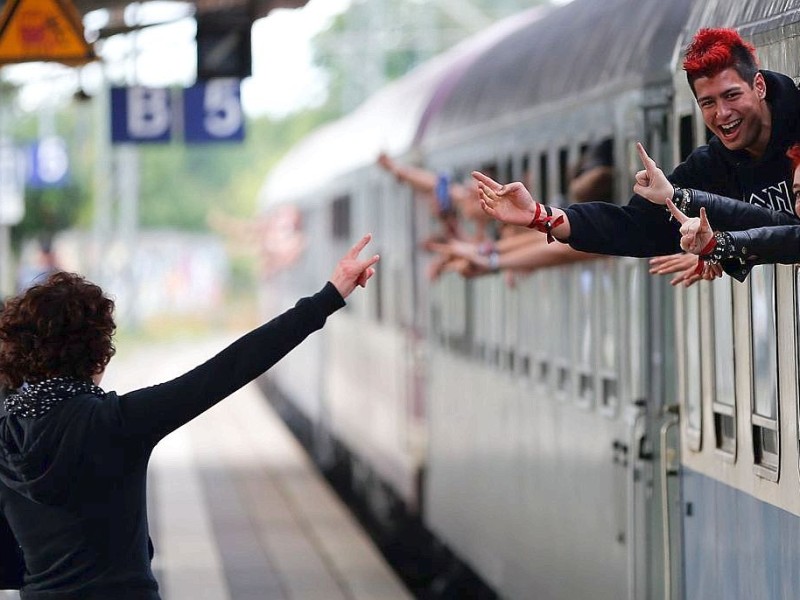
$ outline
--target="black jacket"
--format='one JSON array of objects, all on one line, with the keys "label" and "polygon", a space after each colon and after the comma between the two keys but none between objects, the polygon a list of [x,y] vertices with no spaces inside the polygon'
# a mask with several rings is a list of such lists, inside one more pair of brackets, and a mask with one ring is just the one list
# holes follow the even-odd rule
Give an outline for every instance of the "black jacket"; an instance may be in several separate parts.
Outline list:
[{"label": "black jacket", "polygon": [[[772,118],[771,136],[765,154],[757,161],[744,151],[730,151],[714,136],[709,143],[694,150],[686,160],[675,168],[668,177],[677,187],[698,189],[741,200],[793,215],[793,204],[791,190],[791,164],[785,153],[790,145],[800,140],[800,92],[788,76],[768,71],[762,71],[767,84],[767,100],[771,106]],[[663,207],[655,205],[635,194],[626,207],[594,202],[574,205],[564,209],[569,219],[571,232],[568,243],[577,250],[611,255],[647,257],[680,252],[678,226],[675,220],[671,221]]]},{"label": "black jacket", "polygon": [[63,401],[39,418],[25,418],[0,413],[0,507],[23,551],[26,569],[21,595],[24,600],[158,600],[158,587],[150,566],[152,554],[146,515],[146,468],[152,449],[162,437],[189,421],[264,372],[310,334],[324,325],[326,317],[345,304],[335,287],[329,282],[321,291],[243,337],[199,367],[169,382],[120,395],[110,392],[104,398],[87,393]]},{"label": "black jacket", "polygon": [[725,261],[726,272],[740,280],[744,279],[752,266],[767,263],[781,263],[788,264],[800,262],[800,219],[793,215],[741,202],[737,200],[696,190],[690,190],[690,201],[686,212],[687,216],[699,216],[700,207],[705,207],[711,227],[716,231],[725,231],[729,234],[731,260]]}]

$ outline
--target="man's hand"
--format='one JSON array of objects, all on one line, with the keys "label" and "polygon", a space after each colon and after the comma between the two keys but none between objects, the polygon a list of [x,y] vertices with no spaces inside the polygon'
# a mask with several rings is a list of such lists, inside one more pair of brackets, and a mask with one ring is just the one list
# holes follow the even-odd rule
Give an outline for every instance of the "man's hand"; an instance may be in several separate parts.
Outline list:
[{"label": "man's hand", "polygon": [[655,204],[663,205],[665,197],[672,198],[674,194],[674,188],[662,171],[646,152],[642,144],[637,142],[637,151],[645,169],[637,172],[635,176],[634,192]]},{"label": "man's hand", "polygon": [[375,273],[374,266],[380,258],[377,254],[366,260],[359,259],[359,254],[372,239],[372,234],[366,234],[360,241],[356,243],[338,263],[330,280],[343,298],[347,298],[356,286],[365,287],[367,282]]},{"label": "man's hand", "polygon": [[683,284],[687,287],[696,281],[700,281],[701,277],[695,274],[697,265],[698,257],[692,254],[680,253],[678,254],[655,257],[649,260],[650,268],[649,273],[657,275],[679,273],[670,282],[672,286]]},{"label": "man's hand", "polygon": [[481,206],[485,212],[494,218],[505,223],[516,225],[527,226],[536,214],[536,204],[531,195],[521,182],[515,182],[505,185],[500,184],[482,173],[475,171],[471,175],[478,183],[480,195]]}]

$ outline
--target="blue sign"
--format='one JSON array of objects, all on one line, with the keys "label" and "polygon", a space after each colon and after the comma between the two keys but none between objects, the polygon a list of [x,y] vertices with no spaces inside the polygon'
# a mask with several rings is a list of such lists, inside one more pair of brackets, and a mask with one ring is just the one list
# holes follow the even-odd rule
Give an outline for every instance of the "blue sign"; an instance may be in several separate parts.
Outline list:
[{"label": "blue sign", "polygon": [[69,182],[69,157],[66,144],[63,138],[55,136],[47,136],[27,147],[27,182],[29,187],[37,189],[62,187]]},{"label": "blue sign", "polygon": [[240,80],[233,78],[211,79],[186,89],[183,94],[184,122],[184,139],[187,144],[227,141],[242,141],[244,137],[244,122],[240,94]]},{"label": "blue sign", "polygon": [[171,138],[171,132],[173,121],[172,105],[170,90],[165,88],[147,88],[138,86],[126,88],[111,88],[112,143],[146,143],[169,142]]}]

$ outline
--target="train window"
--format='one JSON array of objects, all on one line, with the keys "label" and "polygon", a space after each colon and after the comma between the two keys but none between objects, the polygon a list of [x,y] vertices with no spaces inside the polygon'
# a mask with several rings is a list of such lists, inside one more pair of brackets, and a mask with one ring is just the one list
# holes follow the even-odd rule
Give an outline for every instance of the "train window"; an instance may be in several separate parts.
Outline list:
[{"label": "train window", "polygon": [[695,148],[696,146],[694,134],[694,128],[693,115],[689,114],[680,117],[679,124],[679,142],[680,162],[684,161]]},{"label": "train window", "polygon": [[351,200],[349,195],[344,195],[335,198],[331,206],[331,219],[332,235],[334,239],[345,239],[349,240],[351,236],[350,231],[351,209],[350,211]]},{"label": "train window", "polygon": [[506,160],[503,165],[501,173],[500,172],[501,177],[500,181],[514,181],[514,168],[513,158],[509,156]]},{"label": "train window", "polygon": [[533,190],[533,179],[531,171],[530,158],[527,154],[522,157],[521,168],[518,179],[530,190]]},{"label": "train window", "polygon": [[775,265],[763,265],[753,269],[750,276],[752,365],[752,421],[755,468],[757,475],[776,481],[779,457],[778,408],[778,380],[775,269]]},{"label": "train window", "polygon": [[[619,291],[616,282],[616,262],[605,261],[597,264],[599,276],[599,288],[597,292],[599,340],[599,372],[600,390],[599,399],[601,410],[609,415],[615,413],[619,400],[618,380],[619,332],[620,328],[619,317]],[[638,344],[635,348],[642,348]]]},{"label": "train window", "polygon": [[687,417],[686,422],[686,429],[687,439],[692,450],[699,451],[701,447],[702,415],[701,370],[701,345],[699,287],[695,285],[685,290],[683,298],[683,345],[684,350],[682,387]]},{"label": "train window", "polygon": [[574,321],[576,323],[575,338],[577,384],[577,399],[580,406],[588,407],[592,405],[595,391],[594,371],[595,367],[595,336],[593,330],[595,320],[593,312],[593,307],[595,299],[595,281],[594,264],[575,267],[577,282],[575,301],[576,307]]},{"label": "train window", "polygon": [[544,203],[549,203],[549,154],[545,151],[540,154],[539,159],[539,200]]},{"label": "train window", "polygon": [[716,448],[727,456],[734,457],[736,453],[736,413],[734,368],[733,303],[731,281],[730,277],[714,280],[711,286],[713,316],[711,324],[713,329],[714,369],[712,405]]},{"label": "train window", "polygon": [[562,199],[566,198],[568,193],[568,187],[570,178],[569,167],[569,149],[565,147],[558,150],[558,160],[559,194]]}]

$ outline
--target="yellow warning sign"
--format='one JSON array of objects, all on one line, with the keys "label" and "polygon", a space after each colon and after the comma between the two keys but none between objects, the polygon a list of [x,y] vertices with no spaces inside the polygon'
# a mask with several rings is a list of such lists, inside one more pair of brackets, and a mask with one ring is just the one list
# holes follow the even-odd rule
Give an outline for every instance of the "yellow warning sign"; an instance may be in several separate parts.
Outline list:
[{"label": "yellow warning sign", "polygon": [[0,18],[0,65],[4,64],[35,61],[55,61],[71,65],[80,65],[95,59],[92,47],[85,40],[79,13],[68,0],[7,0]]}]

